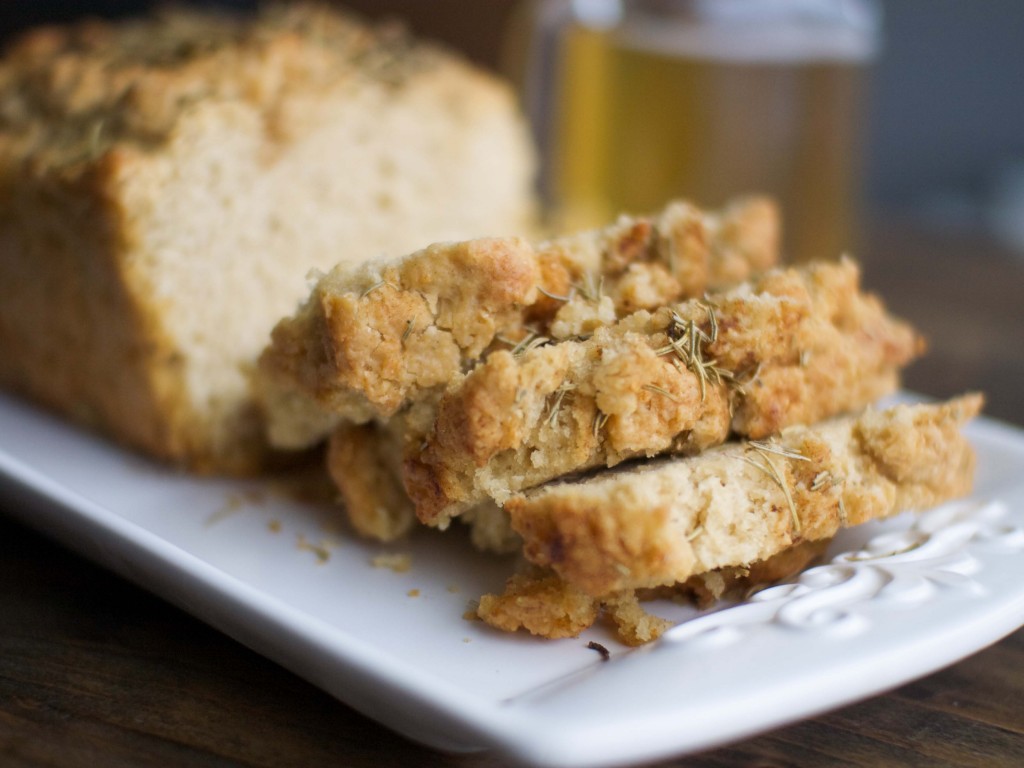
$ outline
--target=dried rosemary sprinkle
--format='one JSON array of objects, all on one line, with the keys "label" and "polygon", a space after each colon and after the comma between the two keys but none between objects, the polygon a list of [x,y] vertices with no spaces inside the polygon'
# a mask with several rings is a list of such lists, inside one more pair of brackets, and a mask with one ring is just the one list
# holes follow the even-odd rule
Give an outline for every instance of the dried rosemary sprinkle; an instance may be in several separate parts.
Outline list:
[{"label": "dried rosemary sprinkle", "polygon": [[785,447],[769,441],[763,441],[749,440],[748,444],[758,450],[782,456],[790,459],[802,461],[810,461],[810,459],[797,451],[786,448]]},{"label": "dried rosemary sprinkle", "polygon": [[587,272],[584,276],[583,281],[578,284],[574,284],[573,288],[579,292],[588,302],[598,302],[603,298],[604,278],[603,276],[596,280],[592,272]]},{"label": "dried rosemary sprinkle", "polygon": [[570,301],[573,296],[573,291],[570,291],[570,295],[564,296],[552,293],[546,290],[541,286],[538,285],[537,288],[540,293],[549,298],[556,301],[566,302]]},{"label": "dried rosemary sprinkle", "polygon": [[364,298],[384,285],[385,281],[381,279],[367,288],[361,293],[359,298],[362,299]]},{"label": "dried rosemary sprinkle", "polygon": [[831,474],[827,471],[820,471],[813,479],[813,480],[809,490],[817,492],[826,486],[825,485],[831,483]]},{"label": "dried rosemary sprinkle", "polygon": [[673,402],[678,403],[682,402],[678,397],[669,391],[659,386],[652,384],[642,384],[642,389],[659,394],[667,398]]},{"label": "dried rosemary sprinkle", "polygon": [[593,426],[593,433],[595,437],[597,437],[609,419],[609,414],[598,410],[595,415]]},{"label": "dried rosemary sprinkle", "polygon": [[670,274],[675,275],[677,272],[677,266],[678,256],[676,243],[673,238],[668,238],[667,257],[667,264]]},{"label": "dried rosemary sprinkle", "polygon": [[106,126],[106,121],[102,119],[93,124],[90,131],[89,140],[89,149],[87,155],[89,159],[95,159],[99,154],[101,136]]},{"label": "dried rosemary sprinkle", "polygon": [[413,319],[408,319],[406,326],[401,338],[402,342],[405,342],[411,333],[413,326]]},{"label": "dried rosemary sprinkle", "polygon": [[525,336],[517,342],[504,336],[496,336],[497,340],[512,347],[511,351],[512,357],[517,357],[530,350],[548,344],[551,340],[547,337],[540,335],[535,329],[527,328],[527,332]]},{"label": "dried rosemary sprinkle", "polygon": [[[701,395],[701,402],[705,402],[708,383],[718,385],[724,380],[735,380],[732,373],[719,367],[714,359],[705,359],[701,345],[712,342],[718,332],[717,318],[712,324],[712,336],[704,332],[692,319],[684,320],[673,311],[669,327],[665,330],[669,340],[668,344],[654,351],[660,356],[672,353],[697,377]],[[708,306],[709,312],[713,314],[710,303]]]},{"label": "dried rosemary sprinkle", "polygon": [[551,343],[551,339],[547,337],[538,335],[530,341],[517,352],[513,351],[513,355],[520,355],[533,349],[541,347]]},{"label": "dried rosemary sprinkle", "polygon": [[762,464],[742,454],[737,457],[763,472],[777,484],[783,493],[790,511],[794,533],[800,533],[802,525],[789,489],[783,477],[771,459],[769,453],[755,446],[751,446],[753,450],[760,455],[764,463]]},{"label": "dried rosemary sprinkle", "polygon": [[718,336],[718,323],[714,305],[705,296],[705,300],[704,304],[708,315],[709,329],[709,339],[710,343],[716,343]]},{"label": "dried rosemary sprinkle", "polygon": [[704,525],[698,525],[686,536],[687,542],[692,542],[700,536],[705,532]]},{"label": "dried rosemary sprinkle", "polygon": [[318,543],[314,543],[307,540],[304,535],[299,534],[297,541],[297,546],[299,550],[309,551],[315,555],[318,564],[325,564],[330,558],[330,551],[325,540]]},{"label": "dried rosemary sprinkle", "polygon": [[575,384],[564,382],[555,391],[555,399],[550,409],[546,422],[549,426],[553,426],[557,418],[558,413],[562,405],[564,399],[567,394],[576,388]]}]

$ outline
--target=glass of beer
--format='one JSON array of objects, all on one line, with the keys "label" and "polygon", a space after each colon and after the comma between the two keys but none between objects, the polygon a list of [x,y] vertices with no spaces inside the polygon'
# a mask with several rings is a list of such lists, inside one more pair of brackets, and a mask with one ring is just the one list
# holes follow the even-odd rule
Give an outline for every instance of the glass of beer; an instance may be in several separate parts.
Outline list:
[{"label": "glass of beer", "polygon": [[834,257],[854,248],[860,180],[862,120],[866,69],[879,46],[881,10],[872,0],[551,0],[532,7],[532,51],[523,88],[543,155],[542,192],[556,229],[597,226],[622,211],[638,213],[655,210],[672,197],[684,197],[712,207],[744,193],[765,192],[777,197],[784,212],[784,248],[792,261]]}]

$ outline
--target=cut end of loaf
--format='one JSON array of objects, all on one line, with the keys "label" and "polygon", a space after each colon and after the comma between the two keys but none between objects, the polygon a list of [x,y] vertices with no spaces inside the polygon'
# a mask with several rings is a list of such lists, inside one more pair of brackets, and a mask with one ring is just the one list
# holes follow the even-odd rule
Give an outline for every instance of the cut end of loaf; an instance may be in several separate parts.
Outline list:
[{"label": "cut end of loaf", "polygon": [[[223,17],[196,11],[174,11],[138,22],[86,24],[31,33],[0,62],[0,99],[7,119],[0,135],[0,168],[8,185],[10,250],[0,262],[0,280],[12,289],[0,302],[0,329],[16,340],[0,364],[0,380],[65,411],[73,401],[111,436],[165,459],[192,467],[257,468],[268,454],[249,379],[275,321],[291,313],[309,289],[303,277],[312,269],[406,253],[429,242],[534,230],[533,152],[509,88],[451,55],[385,30],[374,30],[321,5],[282,4],[252,16]],[[72,381],[54,375],[55,365],[76,370]]]}]

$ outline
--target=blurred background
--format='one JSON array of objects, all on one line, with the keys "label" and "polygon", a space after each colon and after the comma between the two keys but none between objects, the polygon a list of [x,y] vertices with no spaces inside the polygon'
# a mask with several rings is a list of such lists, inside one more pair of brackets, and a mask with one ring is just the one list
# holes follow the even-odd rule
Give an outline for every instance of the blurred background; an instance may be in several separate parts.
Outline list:
[{"label": "blurred background", "polygon": [[[861,170],[860,187],[865,212],[912,218],[944,230],[988,232],[1015,251],[1024,251],[1024,100],[1021,96],[1024,68],[1019,31],[1024,28],[1024,4],[1017,0],[986,0],[982,3],[965,3],[960,0],[883,0],[882,42],[877,57],[868,69],[857,155]],[[506,72],[526,39],[524,20],[531,4],[510,0],[350,0],[344,4],[371,18],[402,18],[416,33],[443,41],[484,66]],[[72,3],[55,0],[7,0],[0,4],[0,37],[6,39],[28,26],[91,15],[113,17],[135,14],[158,3],[141,0],[87,0]],[[254,2],[224,0],[207,5],[250,8]]]}]

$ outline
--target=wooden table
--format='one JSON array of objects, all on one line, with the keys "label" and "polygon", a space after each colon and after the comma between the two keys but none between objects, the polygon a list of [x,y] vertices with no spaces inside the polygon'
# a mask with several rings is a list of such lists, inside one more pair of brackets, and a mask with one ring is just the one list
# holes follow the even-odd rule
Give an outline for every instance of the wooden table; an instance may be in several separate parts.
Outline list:
[{"label": "wooden table", "polygon": [[[438,754],[404,740],[187,615],[7,519],[0,508],[0,766],[300,766],[307,765],[492,767],[502,761],[491,755],[455,756]],[[1024,630],[958,665],[890,693],[775,732],[669,764],[681,766],[1024,766]],[[989,393],[988,414],[1024,426],[1024,254],[1016,257],[974,236],[932,233],[895,223],[871,235],[865,259],[867,282],[931,338],[931,353],[905,377],[908,388],[942,397],[975,387]]]}]

